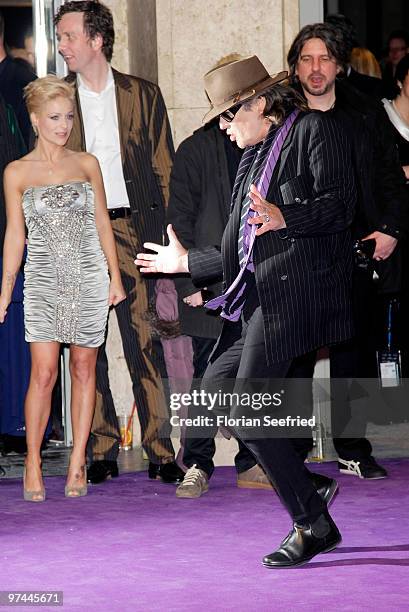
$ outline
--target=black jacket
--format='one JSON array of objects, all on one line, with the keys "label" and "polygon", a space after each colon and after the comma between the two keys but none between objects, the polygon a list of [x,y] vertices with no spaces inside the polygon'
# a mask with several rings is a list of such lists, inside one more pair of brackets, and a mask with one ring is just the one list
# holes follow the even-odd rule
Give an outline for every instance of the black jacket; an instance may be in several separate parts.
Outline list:
[{"label": "black jacket", "polygon": [[383,96],[383,84],[381,79],[360,73],[355,70],[351,67],[348,68],[348,74],[346,78],[348,83],[354,87],[358,90],[371,97],[380,100]]},{"label": "black jacket", "polygon": [[378,230],[399,239],[409,228],[409,209],[405,185],[405,177],[400,164],[392,127],[382,104],[371,99],[344,80],[336,83],[336,101],[335,108],[331,113],[349,133],[354,143],[354,158],[358,189],[357,215],[354,224],[354,230],[357,237],[362,237],[364,233]]},{"label": "black jacket", "polygon": [[[349,227],[353,218],[356,195],[351,157],[351,148],[347,136],[327,113],[312,112],[300,115],[287,136],[272,178],[266,199],[277,204],[281,209],[287,226],[285,230],[267,232],[255,240],[254,251],[255,277],[264,323],[267,360],[271,363],[287,360],[332,343],[348,339],[353,334],[350,289],[352,269]],[[193,280],[199,286],[205,285],[222,271],[226,286],[230,285],[238,272],[237,236],[240,218],[240,202],[236,201],[223,237],[221,254],[211,247],[189,251],[189,266]]]},{"label": "black jacket", "polygon": [[[392,126],[382,104],[359,91],[344,80],[336,83],[336,105],[332,113],[349,133],[354,143],[354,163],[358,189],[358,197],[356,214],[353,225],[353,238],[361,238],[376,230],[399,239],[407,234],[409,227],[409,207],[408,194],[405,187],[406,181],[401,165]],[[378,289],[380,293],[395,293],[400,290],[402,280],[401,251],[399,243],[391,256],[386,260],[375,264],[379,278]]]},{"label": "black jacket", "polygon": [[[210,245],[220,247],[224,231],[229,217],[232,186],[232,178],[229,174],[228,161],[226,154],[226,146],[231,148],[230,162],[235,175],[241,155],[237,150],[237,146],[231,143],[221,131],[217,121],[200,129],[180,144],[176,153],[170,181],[170,193],[167,219],[172,225],[179,239],[186,248],[199,247]],[[189,275],[181,275],[174,279],[179,298],[179,316],[182,333],[194,336],[217,338],[221,330],[222,322],[217,313],[203,308],[191,308],[183,302],[183,298],[198,291]],[[208,284],[206,299],[220,295],[222,289],[221,282]]]},{"label": "black jacket", "polygon": [[0,92],[7,104],[11,105],[16,115],[20,129],[27,147],[29,147],[32,133],[30,120],[23,97],[23,90],[26,85],[37,78],[34,72],[33,72],[21,62],[8,56],[0,63]]},{"label": "black jacket", "polygon": [[[18,158],[19,156],[18,145],[17,138],[12,134],[8,123],[6,106],[1,95],[0,96],[0,256],[2,256],[6,224],[5,206],[3,184],[3,176],[4,170],[8,163]],[[0,270],[0,277],[1,275],[1,268]]]}]

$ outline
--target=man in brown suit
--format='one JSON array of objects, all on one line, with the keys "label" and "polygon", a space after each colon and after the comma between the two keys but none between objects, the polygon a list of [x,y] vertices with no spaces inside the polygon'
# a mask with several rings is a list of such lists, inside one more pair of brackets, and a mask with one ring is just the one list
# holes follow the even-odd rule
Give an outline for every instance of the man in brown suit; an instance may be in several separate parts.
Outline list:
[{"label": "man in brown suit", "polygon": [[[123,282],[128,297],[116,309],[125,357],[132,381],[134,396],[142,429],[142,444],[149,458],[149,476],[169,482],[178,482],[183,479],[183,474],[174,461],[174,451],[169,437],[170,429],[166,403],[146,315],[152,288],[135,268],[133,261],[135,254],[146,240],[162,242],[165,212],[168,196],[169,178],[174,151],[165,105],[158,86],[145,80],[120,73],[110,67],[114,40],[113,18],[109,9],[96,0],[67,1],[59,10],[55,18],[60,52],[66,61],[70,74],[67,79],[76,89],[76,110],[73,129],[67,147],[76,150],[85,150],[94,154],[100,162],[107,198],[107,203],[116,241]],[[99,351],[97,366],[97,399],[90,443],[91,465],[88,471],[88,480],[95,484],[118,474],[117,459],[120,437],[113,399],[109,386],[107,357],[104,344]]]}]

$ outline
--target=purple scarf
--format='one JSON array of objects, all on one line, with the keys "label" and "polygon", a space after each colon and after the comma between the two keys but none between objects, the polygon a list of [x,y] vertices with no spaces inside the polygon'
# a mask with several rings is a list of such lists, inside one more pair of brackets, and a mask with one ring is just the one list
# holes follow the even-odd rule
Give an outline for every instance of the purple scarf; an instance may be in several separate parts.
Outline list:
[{"label": "purple scarf", "polygon": [[[247,284],[243,277],[245,269],[254,272],[252,254],[257,226],[248,224],[247,219],[258,214],[250,208],[245,222],[243,247],[244,245],[246,255],[241,265],[239,273],[228,289],[221,295],[206,303],[206,308],[214,310],[222,306],[221,316],[231,321],[238,321],[240,317],[244,303],[242,297]],[[278,130],[272,127],[262,146],[258,151],[255,170],[257,174],[254,182],[262,197],[266,197],[275,166],[279,158],[285,140],[300,110],[295,109],[287,118],[284,123]],[[245,151],[237,173],[237,179],[244,180],[245,171],[253,163],[255,152],[250,148]],[[232,198],[233,204],[236,198],[239,186],[236,179]],[[246,207],[246,201],[242,207]]]}]

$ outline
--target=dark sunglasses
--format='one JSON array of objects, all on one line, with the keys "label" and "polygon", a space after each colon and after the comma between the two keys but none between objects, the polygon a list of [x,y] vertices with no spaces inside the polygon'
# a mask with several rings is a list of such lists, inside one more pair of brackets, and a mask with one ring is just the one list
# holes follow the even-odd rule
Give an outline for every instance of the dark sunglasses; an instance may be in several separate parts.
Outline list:
[{"label": "dark sunglasses", "polygon": [[219,117],[223,119],[227,122],[230,123],[234,118],[237,113],[240,109],[242,105],[243,104],[235,104],[237,105],[233,106],[219,115]]}]

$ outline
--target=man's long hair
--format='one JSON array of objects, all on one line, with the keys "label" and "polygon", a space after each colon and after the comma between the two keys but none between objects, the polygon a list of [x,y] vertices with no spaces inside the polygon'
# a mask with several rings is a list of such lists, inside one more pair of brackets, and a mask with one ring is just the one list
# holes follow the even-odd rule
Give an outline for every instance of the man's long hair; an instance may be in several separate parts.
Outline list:
[{"label": "man's long hair", "polygon": [[342,14],[330,14],[325,17],[325,22],[330,25],[342,35],[343,40],[346,47],[346,52],[348,56],[348,62],[352,52],[352,49],[360,46],[358,40],[356,29],[353,23],[349,18]]},{"label": "man's long hair", "polygon": [[307,41],[313,38],[319,38],[325,45],[329,54],[334,58],[337,64],[344,72],[349,61],[348,52],[342,33],[334,28],[330,25],[325,23],[318,23],[304,26],[294,39],[287,56],[287,60],[289,68],[290,77],[294,78],[297,63],[304,45]]},{"label": "man's long hair", "polygon": [[277,83],[262,94],[266,101],[266,105],[263,114],[271,120],[273,124],[280,125],[289,113],[296,108],[302,111],[308,111],[308,107],[304,98],[294,89],[287,84]]},{"label": "man's long hair", "polygon": [[266,117],[275,125],[281,125],[284,121],[287,115],[296,108],[303,111],[309,110],[305,100],[294,88],[289,86],[286,81],[283,83],[278,83],[253,97],[243,103],[244,108],[250,108],[254,100],[261,97],[265,97],[266,105],[263,114]]},{"label": "man's long hair", "polygon": [[103,43],[102,50],[107,61],[110,62],[113,54],[113,48],[115,37],[113,18],[112,14],[109,8],[104,5],[97,0],[70,0],[60,7],[54,19],[54,24],[57,25],[65,14],[72,13],[83,13],[84,17],[84,30],[90,39],[94,39],[98,34],[102,37]]}]

